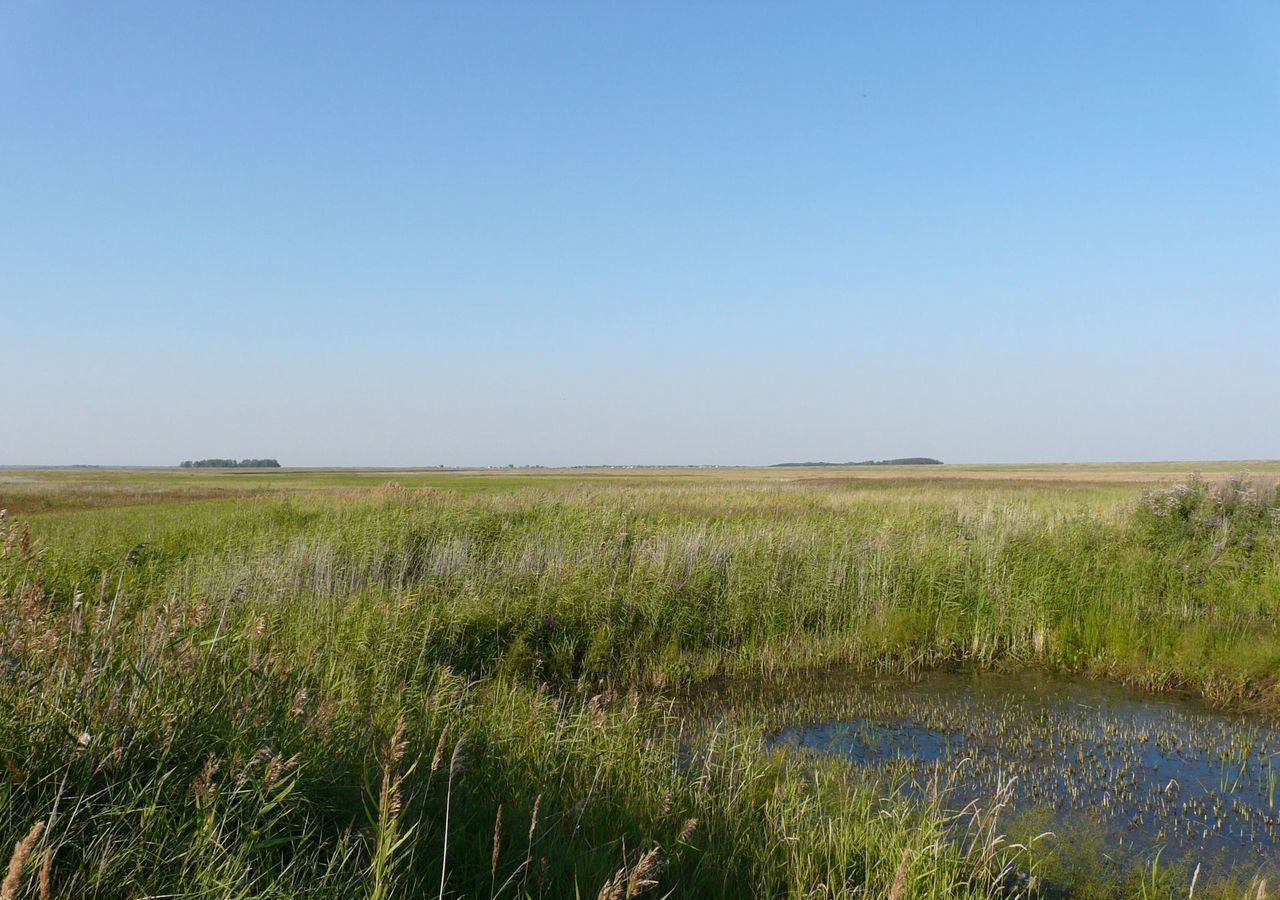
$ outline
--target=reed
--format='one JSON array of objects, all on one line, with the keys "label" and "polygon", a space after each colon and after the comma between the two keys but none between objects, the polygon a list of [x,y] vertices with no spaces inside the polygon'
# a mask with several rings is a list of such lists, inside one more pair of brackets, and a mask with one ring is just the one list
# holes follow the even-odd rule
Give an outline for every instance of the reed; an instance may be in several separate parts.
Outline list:
[{"label": "reed", "polygon": [[[617,481],[532,481],[480,492],[399,488],[272,492],[189,502],[31,502],[41,514],[0,520],[0,838],[21,845],[33,821],[58,808],[57,858],[44,882],[55,896],[122,898],[156,895],[260,897],[564,896],[599,885],[685,896],[888,896],[909,857],[904,897],[964,897],[994,894],[1028,859],[997,830],[958,831],[941,798],[890,797],[834,761],[795,766],[755,723],[731,721],[692,741],[670,699],[715,679],[834,665],[891,673],[954,663],[1082,671],[1159,687],[1187,686],[1223,704],[1273,703],[1280,666],[1280,534],[1273,487],[1244,479],[1196,484],[1171,500],[1127,483],[872,480],[860,482],[718,476],[704,481],[659,476]],[[500,848],[502,820],[531,824],[525,844]],[[1196,896],[1214,891],[1202,873]]]}]

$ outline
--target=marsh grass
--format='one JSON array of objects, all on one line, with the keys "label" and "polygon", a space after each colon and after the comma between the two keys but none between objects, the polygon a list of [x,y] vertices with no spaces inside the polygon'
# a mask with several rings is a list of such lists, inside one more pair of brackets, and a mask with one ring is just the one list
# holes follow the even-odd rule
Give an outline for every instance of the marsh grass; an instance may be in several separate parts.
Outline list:
[{"label": "marsh grass", "polygon": [[399,486],[67,512],[4,524],[0,592],[0,836],[11,845],[42,820],[54,897],[592,896],[616,890],[685,896],[981,896],[1006,891],[1032,855],[1003,836],[998,815],[974,815],[960,840],[943,803],[884,797],[834,761],[796,767],[745,722],[690,743],[664,696],[710,677],[835,663],[892,672],[955,662],[1086,671],[1158,686],[1186,685],[1224,704],[1272,702],[1280,657],[1275,491],[1244,503],[1188,517],[1205,527],[1166,527],[1160,503],[1127,487],[839,484],[722,478],[706,482],[572,482],[477,494]]}]

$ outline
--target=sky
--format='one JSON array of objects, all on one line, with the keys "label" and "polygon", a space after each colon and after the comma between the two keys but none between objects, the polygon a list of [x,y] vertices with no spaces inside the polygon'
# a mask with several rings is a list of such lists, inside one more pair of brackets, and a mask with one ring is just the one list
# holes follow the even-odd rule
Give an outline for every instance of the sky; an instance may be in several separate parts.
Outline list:
[{"label": "sky", "polygon": [[927,455],[955,463],[1280,458],[1280,3],[1263,2],[881,3],[287,3],[77,3],[0,0],[0,464],[170,464],[196,457],[278,457],[284,465],[749,464]]}]

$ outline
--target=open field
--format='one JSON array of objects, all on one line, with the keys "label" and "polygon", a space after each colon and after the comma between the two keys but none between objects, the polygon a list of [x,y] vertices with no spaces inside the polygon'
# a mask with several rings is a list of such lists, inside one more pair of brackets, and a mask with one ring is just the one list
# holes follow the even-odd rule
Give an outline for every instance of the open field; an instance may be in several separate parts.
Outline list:
[{"label": "open field", "polygon": [[0,470],[0,508],[6,508],[0,575],[0,836],[10,847],[43,821],[12,887],[19,896],[128,897],[704,896],[941,897],[1035,894],[1185,896],[1194,876],[1197,896],[1265,896],[1266,863],[1199,872],[1150,859],[1104,882],[1054,865],[1054,842],[997,815],[998,790],[957,818],[946,796],[892,791],[838,757],[799,760],[772,744],[769,722],[736,716],[705,731],[682,720],[682,703],[710,682],[811,676],[826,669],[893,675],[950,667],[1057,672],[1198,695],[1218,707],[1270,717],[1280,710],[1280,462],[997,467],[584,470]]},{"label": "open field", "polygon": [[265,469],[259,470],[60,468],[32,469],[0,468],[0,506],[14,514],[233,497],[276,491],[328,491],[377,486],[392,480],[406,487],[434,487],[458,493],[497,492],[524,487],[547,488],[586,484],[641,485],[738,482],[799,484],[828,483],[851,486],[875,483],[945,486],[949,483],[989,486],[1068,484],[1099,488],[1108,485],[1135,486],[1178,481],[1194,470],[1212,478],[1243,472],[1280,475],[1280,461],[1211,461],[1205,462],[920,466],[776,468],[722,468],[438,469]]}]

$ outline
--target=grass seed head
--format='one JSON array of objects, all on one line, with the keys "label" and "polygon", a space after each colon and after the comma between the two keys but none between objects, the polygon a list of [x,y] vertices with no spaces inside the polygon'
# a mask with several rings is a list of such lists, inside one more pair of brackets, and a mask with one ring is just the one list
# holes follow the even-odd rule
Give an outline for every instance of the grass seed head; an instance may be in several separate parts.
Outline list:
[{"label": "grass seed head", "polygon": [[492,846],[491,861],[491,878],[496,878],[496,873],[499,861],[501,841],[501,833],[503,813],[503,807],[501,803],[498,806],[494,822]]},{"label": "grass seed head", "polygon": [[14,849],[10,858],[6,876],[0,886],[0,900],[14,900],[20,887],[22,874],[28,857],[44,830],[45,824],[43,820],[35,823],[23,839],[15,843]]},{"label": "grass seed head", "polygon": [[433,773],[437,771],[442,762],[448,733],[448,725],[446,724],[441,732],[431,761],[430,770]]},{"label": "grass seed head", "polygon": [[894,880],[888,895],[889,900],[901,900],[905,893],[910,859],[911,859],[911,850],[908,846],[904,851],[900,862],[895,874]]}]

